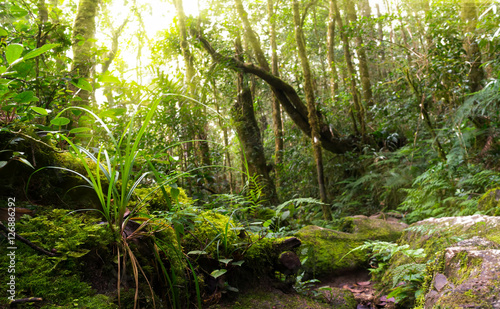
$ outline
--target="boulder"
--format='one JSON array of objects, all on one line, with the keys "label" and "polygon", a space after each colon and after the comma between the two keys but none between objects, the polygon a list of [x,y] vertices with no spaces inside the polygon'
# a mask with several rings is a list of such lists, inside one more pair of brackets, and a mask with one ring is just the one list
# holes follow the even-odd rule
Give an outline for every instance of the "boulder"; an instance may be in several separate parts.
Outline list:
[{"label": "boulder", "polygon": [[300,255],[301,259],[308,258],[303,265],[305,272],[316,277],[339,273],[366,266],[367,258],[366,252],[359,250],[350,252],[355,248],[361,245],[367,240],[396,241],[400,236],[407,225],[401,222],[397,221],[374,218],[369,218],[365,216],[345,217],[340,227],[340,231],[314,226],[307,226],[298,231],[295,236],[299,238],[302,242],[302,249]]},{"label": "boulder", "polygon": [[389,278],[396,268],[404,264],[417,263],[423,263],[427,265],[416,308],[500,308],[500,287],[498,283],[500,278],[500,217],[495,217],[483,215],[475,215],[471,216],[438,218],[430,218],[413,224],[405,230],[399,242],[400,245],[408,245],[413,249],[424,248],[426,256],[412,261],[407,257],[401,254],[394,255],[390,262],[390,266],[383,281],[390,281]]}]

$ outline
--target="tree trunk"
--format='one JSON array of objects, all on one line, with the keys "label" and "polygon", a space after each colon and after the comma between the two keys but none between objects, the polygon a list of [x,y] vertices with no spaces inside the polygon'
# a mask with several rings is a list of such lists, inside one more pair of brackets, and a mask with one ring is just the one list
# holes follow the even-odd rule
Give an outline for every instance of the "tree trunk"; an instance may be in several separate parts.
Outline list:
[{"label": "tree trunk", "polygon": [[[188,86],[191,97],[197,99],[197,94],[196,89],[198,82],[196,78],[196,72],[194,66],[194,60],[187,41],[186,19],[183,7],[182,0],[174,0],[174,4],[176,8],[178,17],[177,21],[179,30],[179,36],[181,49],[185,64],[185,80]],[[194,112],[190,116],[195,123],[192,123],[195,137],[198,141],[197,144],[199,151],[199,157],[201,157],[201,164],[205,166],[211,166],[211,159],[209,146],[207,141],[206,126],[206,121],[205,121],[202,113],[203,109],[198,109],[193,107]],[[191,101],[189,104],[194,105]]]},{"label": "tree trunk", "polygon": [[356,77],[356,73],[353,65],[350,51],[349,46],[349,40],[345,31],[336,0],[331,0],[333,4],[333,8],[335,12],[335,18],[338,26],[340,30],[340,34],[343,44],[344,56],[348,72],[348,78],[354,105],[352,109],[354,110],[353,113],[359,124],[361,132],[359,133],[364,137],[366,133],[365,116],[364,108],[359,100],[357,94]]},{"label": "tree trunk", "polygon": [[330,0],[329,13],[328,25],[327,40],[327,52],[328,62],[330,70],[330,83],[331,97],[333,102],[337,102],[336,96],[338,92],[339,87],[338,82],[338,77],[335,60],[335,12],[332,0]]},{"label": "tree trunk", "polygon": [[358,55],[359,67],[360,78],[362,87],[363,98],[368,107],[373,104],[373,96],[372,94],[370,77],[365,49],[363,39],[360,34],[360,31],[357,31],[357,16],[355,8],[353,1],[345,1],[346,6],[347,8],[346,12],[349,20],[352,26],[355,31],[356,49]]},{"label": "tree trunk", "polygon": [[[80,0],[73,28],[72,39],[73,60],[71,70],[74,76],[78,78],[90,79],[95,62],[94,56],[92,54],[93,41],[95,36],[96,27],[96,23],[95,19],[97,15],[99,2],[98,0]],[[79,105],[89,105],[89,101],[90,93],[86,90],[70,86],[70,89],[76,93],[78,90],[78,96],[81,100],[75,104]]]},{"label": "tree trunk", "polygon": [[295,36],[298,49],[298,53],[300,60],[304,77],[304,88],[308,110],[309,121],[311,128],[311,137],[314,156],[317,171],[317,175],[320,197],[321,201],[324,203],[323,208],[323,216],[325,220],[332,220],[332,215],[329,205],[326,205],[327,201],[327,197],[324,179],[322,152],[320,141],[319,126],[315,100],[312,78],[310,67],[306,52],[305,44],[305,40],[302,28],[301,17],[297,0],[293,0],[293,11],[295,31]]},{"label": "tree trunk", "polygon": [[[255,175],[257,183],[250,184],[252,189],[258,187],[262,187],[262,202],[276,206],[279,202],[274,184],[269,175],[264,153],[264,149],[257,121],[255,117],[252,94],[248,84],[248,76],[244,73],[238,73],[237,84],[237,99],[231,110],[231,115],[243,149],[248,168],[249,180],[250,182]],[[241,41],[237,39],[235,45],[237,54],[241,57],[243,53],[241,45]]]},{"label": "tree trunk", "polygon": [[[279,189],[280,183],[280,177],[283,160],[283,134],[282,125],[280,104],[278,98],[273,93],[272,100],[272,107],[273,129],[275,137],[275,179],[276,185]],[[267,0],[268,15],[270,36],[270,43],[272,51],[272,74],[279,77],[278,60],[276,38],[276,32],[274,12],[274,7],[273,0]]]}]

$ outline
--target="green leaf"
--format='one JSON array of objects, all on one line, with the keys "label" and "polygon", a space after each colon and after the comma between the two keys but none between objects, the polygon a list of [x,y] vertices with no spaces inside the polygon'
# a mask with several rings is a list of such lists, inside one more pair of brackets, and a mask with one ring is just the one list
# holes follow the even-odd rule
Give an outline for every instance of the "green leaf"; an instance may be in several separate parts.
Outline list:
[{"label": "green leaf", "polygon": [[2,74],[6,72],[7,70],[8,69],[4,66],[0,66],[0,74]]},{"label": "green leaf", "polygon": [[41,115],[46,116],[48,115],[48,111],[45,109],[40,107],[32,106],[30,108],[37,113]]},{"label": "green leaf", "polygon": [[87,80],[83,78],[79,78],[77,82],[71,81],[71,85],[72,83],[74,86],[87,91],[92,92],[93,90],[92,86],[91,85]]},{"label": "green leaf", "polygon": [[9,161],[0,161],[0,169],[4,167],[8,162]]},{"label": "green leaf", "polygon": [[98,80],[99,82],[108,83],[120,83],[120,81],[117,77],[110,75],[108,72],[104,75],[99,77]]},{"label": "green leaf", "polygon": [[175,187],[171,187],[171,189],[170,194],[172,198],[175,202],[176,203],[178,203],[178,198],[180,191],[179,189]]},{"label": "green leaf", "polygon": [[8,34],[8,33],[5,29],[0,27],[0,36],[7,36]]},{"label": "green leaf", "polygon": [[206,251],[194,250],[196,251],[191,251],[187,253],[188,255],[193,254],[198,255],[207,254],[207,252]]},{"label": "green leaf", "polygon": [[233,262],[232,265],[240,266],[246,261],[242,260],[241,261]]},{"label": "green leaf", "polygon": [[84,127],[80,127],[78,128],[74,128],[69,131],[69,133],[74,134],[85,132],[89,131],[90,129],[91,128]]},{"label": "green leaf", "polygon": [[49,122],[53,125],[58,126],[62,126],[66,125],[70,123],[70,119],[69,119],[65,117],[59,117],[54,119],[53,119]]},{"label": "green leaf", "polygon": [[14,159],[19,161],[30,167],[34,169],[34,168],[31,163],[24,158],[20,157],[18,157],[14,158]]},{"label": "green leaf", "polygon": [[234,259],[219,259],[219,262],[226,264],[226,265],[232,261]]},{"label": "green leaf", "polygon": [[23,46],[20,44],[11,44],[9,45],[8,45],[5,51],[5,53],[6,59],[9,64],[11,64],[20,57],[23,51]]},{"label": "green leaf", "polygon": [[239,291],[237,288],[233,287],[228,285],[227,287],[226,285],[226,289],[230,291],[238,293]]},{"label": "green leaf", "polygon": [[30,59],[38,56],[46,52],[51,49],[60,45],[61,44],[46,44],[42,46],[41,47],[31,51],[24,56],[23,57],[24,60]]},{"label": "green leaf", "polygon": [[34,101],[38,101],[38,98],[34,96],[34,95],[33,91],[24,91],[24,92],[17,94],[14,98],[13,96],[13,100],[20,104],[24,103],[28,103]]},{"label": "green leaf", "polygon": [[69,256],[75,258],[79,258],[87,254],[87,253],[91,251],[88,249],[83,249],[79,251],[71,251],[66,254]]},{"label": "green leaf", "polygon": [[210,275],[215,278],[217,278],[221,276],[227,272],[227,270],[225,269],[217,269],[219,270],[214,270]]}]

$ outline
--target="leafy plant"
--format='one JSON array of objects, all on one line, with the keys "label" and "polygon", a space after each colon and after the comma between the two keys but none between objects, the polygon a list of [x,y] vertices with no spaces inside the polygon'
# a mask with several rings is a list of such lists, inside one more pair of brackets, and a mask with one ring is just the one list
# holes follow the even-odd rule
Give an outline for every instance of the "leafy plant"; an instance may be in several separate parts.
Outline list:
[{"label": "leafy plant", "polygon": [[[352,252],[359,250],[367,251],[370,258],[370,263],[372,267],[370,271],[375,279],[382,279],[388,276],[392,278],[392,290],[388,297],[395,297],[397,302],[412,302],[423,292],[422,287],[426,266],[426,264],[418,263],[417,259],[423,259],[426,255],[423,249],[411,249],[409,245],[399,245],[395,243],[379,241],[367,241],[364,244],[353,249],[345,255],[342,259]],[[402,254],[411,260],[411,263],[407,263],[400,265],[387,274],[391,259],[397,254]]]},{"label": "leafy plant", "polygon": [[[125,265],[127,257],[131,263],[136,286],[134,305],[136,308],[139,288],[139,272],[147,279],[129,243],[140,236],[149,233],[145,230],[149,220],[144,222],[130,235],[125,234],[124,231],[130,218],[140,211],[139,204],[131,210],[131,215],[125,216],[126,212],[135,190],[148,173],[137,175],[133,168],[136,159],[140,153],[139,144],[160,100],[155,100],[148,106],[149,110],[138,132],[134,133],[132,125],[134,121],[134,115],[128,123],[122,135],[117,138],[112,134],[112,130],[94,113],[84,108],[78,107],[70,107],[60,112],[55,119],[61,116],[66,110],[75,109],[89,113],[103,127],[112,146],[109,150],[100,146],[96,155],[76,144],[66,136],[60,134],[61,138],[67,142],[76,157],[82,164],[87,174],[86,176],[76,171],[61,167],[45,167],[35,171],[37,172],[45,168],[53,168],[63,170],[78,175],[86,182],[88,187],[94,190],[100,202],[101,209],[99,211],[107,221],[108,225],[118,242],[117,252],[118,260],[118,293],[120,293],[121,271],[121,264]],[[106,182],[102,181],[101,174],[105,177]],[[94,164],[91,166],[88,160]]]}]

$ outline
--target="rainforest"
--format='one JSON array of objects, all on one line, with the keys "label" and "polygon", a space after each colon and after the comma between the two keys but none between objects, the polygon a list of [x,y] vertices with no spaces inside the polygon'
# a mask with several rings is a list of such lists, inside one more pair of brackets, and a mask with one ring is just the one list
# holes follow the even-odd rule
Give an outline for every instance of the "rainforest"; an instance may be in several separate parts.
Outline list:
[{"label": "rainforest", "polygon": [[11,0],[0,2],[0,308],[170,308],[179,309],[328,308],[355,309],[396,308],[499,308],[500,214],[500,2],[496,0]]}]

